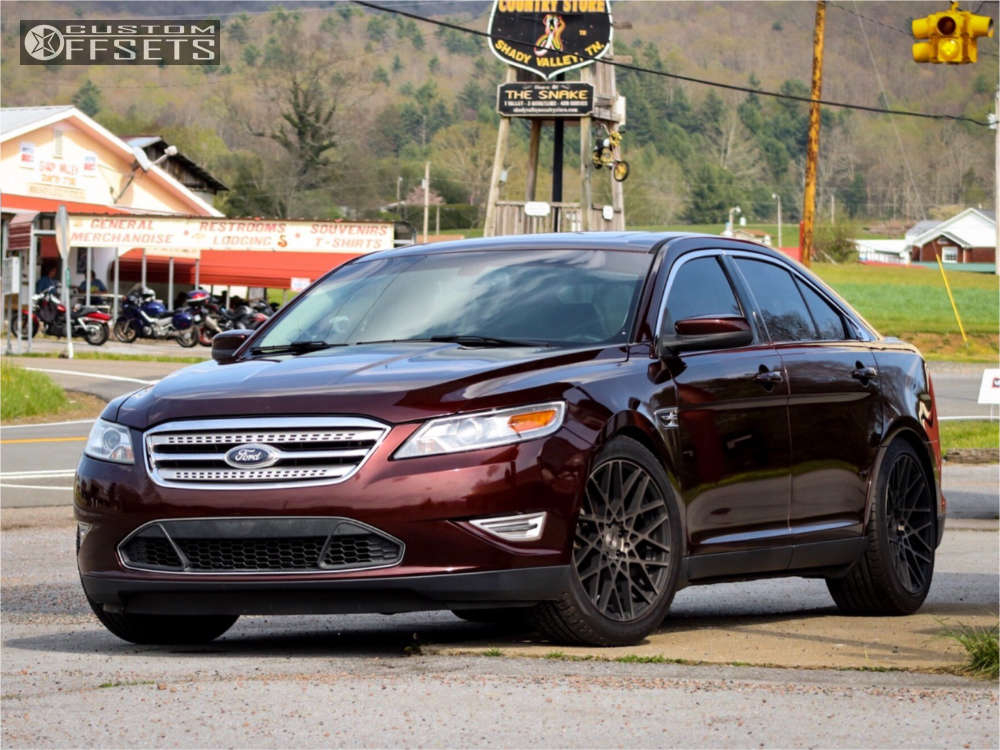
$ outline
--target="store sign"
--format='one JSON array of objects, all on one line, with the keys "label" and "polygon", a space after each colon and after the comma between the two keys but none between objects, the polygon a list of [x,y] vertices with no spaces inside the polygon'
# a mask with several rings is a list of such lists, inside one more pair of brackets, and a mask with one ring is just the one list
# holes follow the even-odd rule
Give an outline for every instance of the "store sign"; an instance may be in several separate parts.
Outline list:
[{"label": "store sign", "polygon": [[593,87],[590,83],[576,82],[534,82],[532,83],[505,83],[498,86],[497,103],[497,111],[501,116],[536,117],[582,117],[590,114],[593,108]]},{"label": "store sign", "polygon": [[361,254],[393,247],[394,227],[393,223],[323,222],[269,220],[243,220],[177,217],[75,215],[70,217],[70,241],[73,246],[98,247],[117,247],[120,254],[134,248],[146,248],[147,254],[177,257],[197,257],[200,250],[240,250],[256,252],[275,251]]},{"label": "store sign", "polygon": [[612,23],[610,0],[495,0],[489,22],[490,49],[502,61],[510,65],[530,71],[546,79],[550,79],[562,73],[591,64],[606,54],[612,40]]},{"label": "store sign", "polygon": [[219,19],[186,20],[182,18],[161,20],[144,19],[103,21],[65,20],[20,20],[20,65],[26,65],[215,65],[219,65],[221,23]]}]

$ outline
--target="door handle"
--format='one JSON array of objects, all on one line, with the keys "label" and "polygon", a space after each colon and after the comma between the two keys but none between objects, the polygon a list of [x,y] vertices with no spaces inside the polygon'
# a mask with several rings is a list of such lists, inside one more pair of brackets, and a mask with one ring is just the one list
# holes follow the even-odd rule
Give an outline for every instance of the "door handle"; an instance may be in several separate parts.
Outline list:
[{"label": "door handle", "polygon": [[763,369],[754,376],[755,380],[768,388],[773,387],[773,385],[782,381],[783,377],[781,371],[771,371]]},{"label": "door handle", "polygon": [[852,373],[852,377],[865,384],[870,380],[876,378],[878,373],[876,368],[868,366],[863,366],[859,361]]}]

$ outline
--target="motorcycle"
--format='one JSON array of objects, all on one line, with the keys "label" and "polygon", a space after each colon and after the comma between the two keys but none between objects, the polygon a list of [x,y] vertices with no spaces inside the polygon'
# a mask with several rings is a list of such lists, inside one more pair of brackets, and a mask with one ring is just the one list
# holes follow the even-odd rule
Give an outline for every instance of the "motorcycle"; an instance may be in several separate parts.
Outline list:
[{"label": "motorcycle", "polygon": [[264,323],[277,308],[262,300],[257,300],[250,304],[245,303],[237,297],[233,298],[234,309],[230,311],[216,301],[205,290],[194,290],[188,294],[188,304],[200,310],[204,310],[204,321],[199,327],[199,339],[203,346],[211,346],[212,338],[221,331],[239,329],[255,329]]},{"label": "motorcycle", "polygon": [[114,335],[119,341],[130,343],[139,337],[157,339],[175,338],[181,347],[192,347],[198,343],[198,331],[191,314],[186,308],[170,311],[156,298],[153,290],[146,287],[134,287],[123,299],[120,313],[114,324]]},{"label": "motorcycle", "polygon": [[[32,296],[31,309],[22,309],[20,316],[16,316],[10,320],[11,333],[16,336],[27,335],[29,327],[29,315],[31,322],[30,328],[32,337],[41,332],[52,336],[61,337],[66,335],[66,309],[61,300],[61,290],[57,285]],[[111,316],[93,307],[78,306],[70,311],[71,330],[73,336],[82,336],[90,345],[101,346],[109,337],[109,323]]]}]

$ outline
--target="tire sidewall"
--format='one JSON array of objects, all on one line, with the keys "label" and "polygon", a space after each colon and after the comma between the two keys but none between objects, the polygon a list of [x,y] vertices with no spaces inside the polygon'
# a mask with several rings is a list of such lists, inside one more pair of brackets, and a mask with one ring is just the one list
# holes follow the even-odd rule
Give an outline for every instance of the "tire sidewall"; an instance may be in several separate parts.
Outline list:
[{"label": "tire sidewall", "polygon": [[[642,467],[655,481],[667,507],[670,538],[670,565],[668,579],[659,601],[640,617],[632,621],[624,622],[610,619],[596,609],[587,595],[571,561],[570,589],[568,593],[575,607],[585,619],[588,626],[603,639],[625,643],[638,641],[661,624],[671,603],[677,587],[682,559],[682,523],[679,505],[666,473],[659,461],[640,443],[630,438],[619,436],[609,441],[594,457],[588,477],[605,462],[616,459],[628,460]],[[576,525],[574,521],[573,529],[574,537]]]}]

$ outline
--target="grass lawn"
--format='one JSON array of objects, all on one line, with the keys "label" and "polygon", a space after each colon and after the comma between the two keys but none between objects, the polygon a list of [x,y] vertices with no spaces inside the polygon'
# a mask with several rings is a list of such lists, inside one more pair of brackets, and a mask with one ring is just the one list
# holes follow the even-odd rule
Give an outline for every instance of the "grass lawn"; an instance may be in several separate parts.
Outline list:
[{"label": "grass lawn", "polygon": [[25,370],[19,367],[3,362],[0,366],[0,391],[2,395],[0,402],[0,418],[4,421],[44,414],[52,414],[65,410],[70,406],[65,391],[44,374]]},{"label": "grass lawn", "polygon": [[983,420],[975,421],[948,421],[940,422],[940,436],[942,451],[946,452],[950,450],[998,448],[1000,444],[1000,422]]},{"label": "grass lawn", "polygon": [[[107,352],[84,352],[74,351],[74,359],[97,360],[124,361],[163,362],[195,364],[206,361],[206,357],[198,357],[187,355],[180,355],[176,356],[155,354],[126,354]],[[38,358],[60,358],[60,352],[26,352],[15,355],[19,357]]]}]

